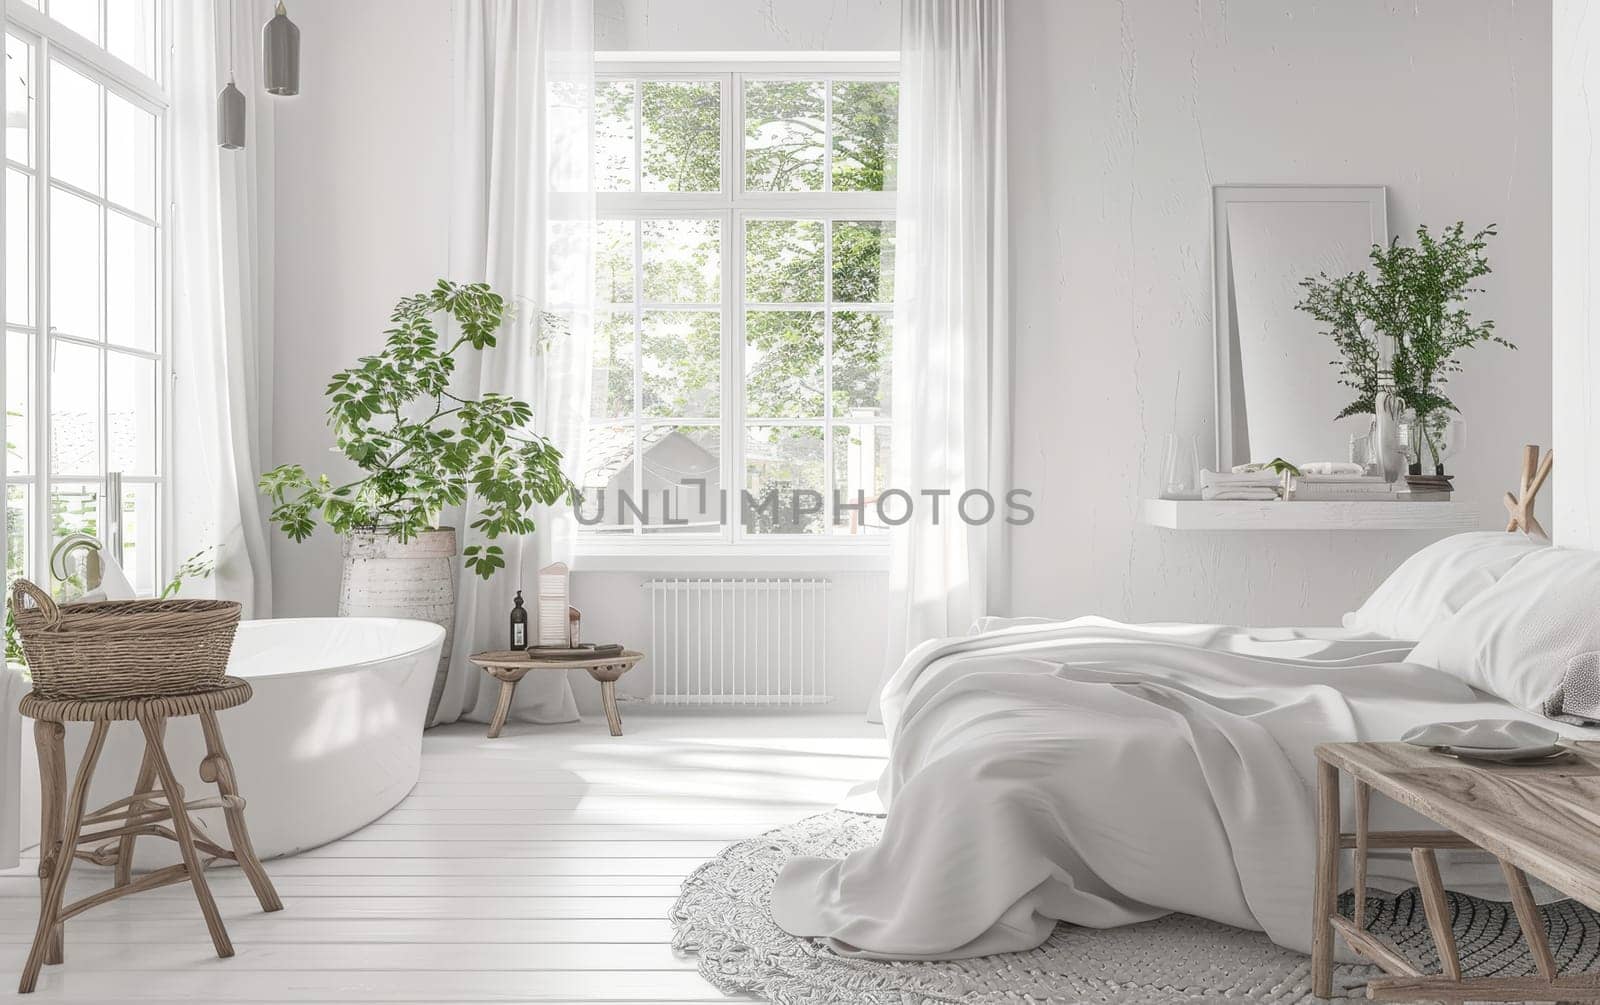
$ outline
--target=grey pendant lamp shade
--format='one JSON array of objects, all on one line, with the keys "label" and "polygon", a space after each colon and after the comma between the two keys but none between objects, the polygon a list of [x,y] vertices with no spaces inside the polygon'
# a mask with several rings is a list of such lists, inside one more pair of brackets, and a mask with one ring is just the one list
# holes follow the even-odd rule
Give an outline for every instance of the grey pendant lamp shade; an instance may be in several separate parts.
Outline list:
[{"label": "grey pendant lamp shade", "polygon": [[243,149],[246,144],[246,98],[231,78],[218,95],[217,116],[218,144],[224,149]]},{"label": "grey pendant lamp shade", "polygon": [[300,30],[289,20],[284,4],[279,1],[275,14],[262,29],[262,69],[265,88],[268,93],[283,96],[299,94],[300,60]]}]

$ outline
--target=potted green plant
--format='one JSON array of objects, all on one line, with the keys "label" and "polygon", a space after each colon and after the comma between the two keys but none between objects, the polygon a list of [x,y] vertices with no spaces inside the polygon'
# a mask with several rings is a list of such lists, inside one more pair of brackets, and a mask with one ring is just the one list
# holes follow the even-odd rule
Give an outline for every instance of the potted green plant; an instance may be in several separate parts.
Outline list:
[{"label": "potted green plant", "polygon": [[[576,498],[577,488],[561,469],[562,454],[551,442],[530,430],[533,406],[503,393],[464,398],[449,390],[459,354],[491,348],[508,311],[505,300],[485,284],[440,281],[432,290],[402,299],[393,310],[384,350],[333,376],[326,390],[335,448],[359,470],[360,476],[343,481],[308,474],[301,465],[282,465],[265,473],[258,484],[273,504],[269,519],[295,542],[310,537],[319,519],[345,540],[339,614],[413,617],[440,623],[450,632],[454,617],[456,529],[437,525],[442,512],[475,496],[478,514],[468,528],[478,540],[461,551],[466,567],[487,580],[507,563],[496,538],[534,532],[533,508]],[[435,323],[442,316],[454,322],[459,335],[444,339]],[[558,327],[562,319],[541,313],[541,327]],[[451,649],[447,635],[440,676]]]},{"label": "potted green plant", "polygon": [[1466,236],[1464,222],[1457,222],[1434,236],[1425,224],[1417,228],[1415,246],[1402,245],[1396,236],[1387,247],[1375,244],[1370,253],[1372,269],[1334,278],[1324,273],[1300,281],[1304,294],[1297,307],[1321,322],[1342,356],[1332,364],[1339,368],[1339,381],[1356,392],[1356,397],[1337,417],[1372,413],[1381,378],[1379,339],[1388,338],[1393,348],[1391,371],[1396,392],[1416,418],[1422,446],[1436,473],[1443,474],[1443,435],[1450,414],[1460,411],[1444,390],[1449,375],[1462,371],[1457,355],[1476,344],[1491,343],[1515,350],[1515,345],[1496,334],[1493,320],[1475,321],[1466,304],[1471,295],[1482,291],[1474,283],[1491,272],[1485,252],[1488,239],[1497,233],[1494,224]]}]

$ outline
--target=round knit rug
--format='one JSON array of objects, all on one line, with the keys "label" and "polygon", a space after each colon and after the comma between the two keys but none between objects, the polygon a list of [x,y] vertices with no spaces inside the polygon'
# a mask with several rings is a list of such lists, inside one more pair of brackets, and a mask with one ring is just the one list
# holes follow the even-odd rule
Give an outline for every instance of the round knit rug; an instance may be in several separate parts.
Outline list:
[{"label": "round knit rug", "polygon": [[[882,818],[833,810],[732,845],[689,877],[672,912],[676,950],[698,954],[700,974],[724,992],[750,994],[776,1003],[877,1003],[976,1002],[1162,1003],[1206,1001],[1313,1002],[1309,958],[1273,945],[1264,935],[1180,914],[1107,931],[1061,924],[1041,947],[1025,952],[945,962],[899,962],[845,958],[832,953],[821,941],[789,936],[770,917],[770,895],[781,866],[792,855],[840,857],[879,840]],[[1451,894],[1453,921],[1467,972],[1476,976],[1534,973],[1509,905]],[[1396,895],[1368,897],[1368,929],[1386,937],[1425,972],[1437,972],[1437,960],[1416,889]],[[1569,900],[1544,907],[1552,947],[1564,972],[1600,970],[1600,916]],[[1359,998],[1376,968],[1341,965],[1335,970],[1336,997]]]}]

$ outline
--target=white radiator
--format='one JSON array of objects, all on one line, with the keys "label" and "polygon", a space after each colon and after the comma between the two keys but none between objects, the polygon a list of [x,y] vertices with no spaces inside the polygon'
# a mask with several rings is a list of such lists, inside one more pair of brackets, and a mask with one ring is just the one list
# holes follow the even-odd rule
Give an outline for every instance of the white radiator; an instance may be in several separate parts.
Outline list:
[{"label": "white radiator", "polygon": [[652,673],[652,702],[668,704],[809,704],[829,701],[827,674],[827,579],[701,579],[654,579],[644,584],[650,605],[652,636],[648,658]]}]

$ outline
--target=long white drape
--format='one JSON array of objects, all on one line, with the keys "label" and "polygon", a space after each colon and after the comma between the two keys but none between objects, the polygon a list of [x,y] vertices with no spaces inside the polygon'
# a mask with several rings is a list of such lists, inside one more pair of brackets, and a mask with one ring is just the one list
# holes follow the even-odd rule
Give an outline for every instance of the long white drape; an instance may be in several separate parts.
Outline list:
[{"label": "long white drape", "polygon": [[[217,570],[210,580],[185,581],[182,596],[213,596],[243,602],[246,617],[271,617],[270,553],[264,512],[255,484],[270,452],[272,254],[271,201],[272,127],[271,104],[259,85],[259,46],[254,33],[271,12],[266,0],[240,0],[233,9],[207,0],[177,0],[173,15],[171,106],[167,137],[172,186],[172,333],[171,337],[173,461],[170,491],[175,561],[214,546]],[[248,96],[247,145],[243,150],[221,150],[216,143],[216,95],[228,79],[230,64],[238,87]]]},{"label": "long white drape", "polygon": [[[1010,337],[1007,313],[1007,258],[1003,4],[1000,0],[903,0],[894,360],[892,485],[911,494],[917,503],[914,517],[893,532],[886,677],[912,647],[927,639],[965,633],[975,618],[1004,606],[1005,494],[1009,481]],[[961,494],[970,490],[988,491],[997,502],[994,521],[969,526],[954,511]],[[934,499],[920,493],[949,491],[935,511]],[[974,501],[967,511],[981,516],[982,504]],[[868,716],[879,717],[876,697]]]},{"label": "long white drape", "polygon": [[[588,167],[593,72],[593,0],[455,0],[453,34],[455,87],[453,148],[456,157],[449,259],[453,279],[487,281],[516,305],[516,316],[502,328],[498,347],[458,371],[459,385],[476,393],[495,391],[514,395],[534,405],[536,428],[563,450],[569,477],[579,472],[589,390],[589,306],[593,272],[590,245],[594,202]],[[454,654],[434,722],[490,719],[498,691],[464,658],[472,651],[506,646],[513,592],[522,587],[531,603],[537,569],[554,560],[570,560],[576,526],[569,507],[559,504],[536,513],[538,532],[520,541],[502,541],[510,567],[488,582],[463,569],[458,593]],[[533,674],[518,687],[512,718],[537,722],[568,721],[578,717],[571,687],[561,674]],[[566,321],[558,330],[539,326],[540,310],[556,312]],[[474,540],[467,527],[474,517],[471,501],[460,525],[465,544]]]}]

